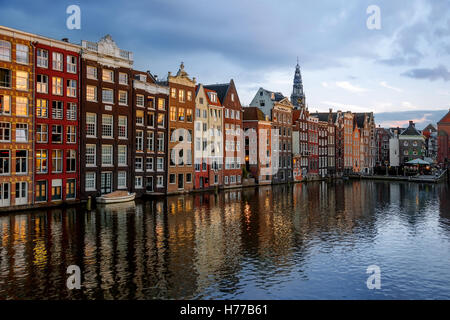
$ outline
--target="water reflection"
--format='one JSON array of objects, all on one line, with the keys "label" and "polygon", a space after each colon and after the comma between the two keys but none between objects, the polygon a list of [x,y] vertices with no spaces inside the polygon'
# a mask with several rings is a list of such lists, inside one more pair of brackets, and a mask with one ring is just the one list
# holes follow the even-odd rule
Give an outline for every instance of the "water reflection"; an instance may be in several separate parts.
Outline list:
[{"label": "water reflection", "polygon": [[[358,182],[314,183],[230,190],[217,195],[210,193],[186,195],[98,207],[89,213],[77,208],[63,208],[0,216],[0,299],[95,299],[268,298],[425,298],[450,297],[449,263],[450,259],[450,206],[448,185]],[[367,291],[365,268],[374,263],[382,267],[384,288],[379,291]],[[82,272],[82,290],[66,290],[66,267],[72,264],[80,265]]]}]

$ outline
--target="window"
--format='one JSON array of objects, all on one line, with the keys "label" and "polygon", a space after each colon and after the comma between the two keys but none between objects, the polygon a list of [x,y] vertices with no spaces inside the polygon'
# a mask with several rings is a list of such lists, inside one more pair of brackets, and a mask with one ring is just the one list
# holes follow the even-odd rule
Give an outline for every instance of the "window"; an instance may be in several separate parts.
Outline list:
[{"label": "window", "polygon": [[102,145],[102,165],[104,165],[108,166],[113,165],[113,146],[111,145]]},{"label": "window", "polygon": [[171,96],[172,98],[176,98],[176,88],[171,88]]},{"label": "window", "polygon": [[66,95],[69,97],[76,97],[77,95],[77,82],[76,80],[72,80],[68,79],[67,82]]},{"label": "window", "polygon": [[136,125],[144,125],[144,111],[140,110],[137,110],[136,113]]},{"label": "window", "polygon": [[111,115],[102,114],[102,137],[105,138],[112,138],[113,136],[113,116]]},{"label": "window", "polygon": [[135,179],[135,188],[138,188],[139,189],[143,187],[143,177],[141,176],[136,176]]},{"label": "window", "polygon": [[7,174],[11,173],[10,172],[10,150],[0,150],[0,175]]},{"label": "window", "polygon": [[11,138],[11,123],[7,122],[0,122],[0,141],[3,142],[10,142]]},{"label": "window", "polygon": [[154,112],[147,112],[147,126],[150,127],[154,127],[155,120],[154,116]]},{"label": "window", "polygon": [[53,70],[63,71],[63,54],[61,53],[53,52],[52,55],[52,64]]},{"label": "window", "polygon": [[184,121],[184,115],[185,109],[183,108],[178,108],[178,121]]},{"label": "window", "polygon": [[77,104],[75,103],[68,103],[67,106],[66,114],[67,120],[77,120]]},{"label": "window", "polygon": [[165,110],[165,99],[159,98],[158,99],[158,109],[161,110]]},{"label": "window", "polygon": [[86,135],[89,137],[96,137],[96,114],[91,113],[87,113],[86,116]]},{"label": "window", "polygon": [[28,64],[29,62],[29,57],[28,52],[29,54],[29,50],[28,46],[20,44],[16,44],[16,61],[17,63]]},{"label": "window", "polygon": [[186,176],[186,183],[191,183],[192,181],[192,174],[191,173],[187,173]]},{"label": "window", "polygon": [[126,166],[127,164],[127,146],[125,145],[118,145],[118,165],[121,166]]},{"label": "window", "polygon": [[164,169],[164,158],[158,157],[157,160],[157,171],[163,171]]},{"label": "window", "polygon": [[52,128],[52,143],[62,143],[62,135],[63,137],[62,129],[62,125],[53,125]]},{"label": "window", "polygon": [[54,200],[61,200],[62,198],[62,179],[53,179],[52,182],[52,194],[51,199]]},{"label": "window", "polygon": [[170,174],[169,177],[169,183],[171,184],[175,184],[176,182],[176,175],[174,174]]},{"label": "window", "polygon": [[3,40],[0,40],[0,60],[7,61],[11,61],[11,43],[7,41]]},{"label": "window", "polygon": [[234,101],[234,93],[231,93],[231,101],[235,102]]},{"label": "window", "polygon": [[37,49],[37,66],[40,67],[44,68],[48,68],[48,51],[43,49]]},{"label": "window", "polygon": [[62,150],[52,150],[52,173],[60,173],[62,172],[63,164],[63,157]]},{"label": "window", "polygon": [[135,160],[135,170],[138,171],[143,171],[143,158],[141,157],[136,157]]},{"label": "window", "polygon": [[67,179],[66,182],[66,199],[71,199],[75,198],[76,194],[76,180],[74,179]]},{"label": "window", "polygon": [[16,174],[26,174],[28,170],[27,169],[28,158],[28,154],[27,150],[16,150]]},{"label": "window", "polygon": [[28,125],[25,123],[17,123],[16,126],[16,142],[27,142],[28,140]]},{"label": "window", "polygon": [[11,73],[12,75],[11,70],[7,69],[0,68],[0,87],[12,88],[11,87],[11,78],[12,80]]},{"label": "window", "polygon": [[147,134],[147,151],[153,152],[154,150],[154,132],[150,131],[148,131]]},{"label": "window", "polygon": [[86,69],[87,78],[97,80],[98,78],[97,72],[97,68],[92,66],[87,66]]},{"label": "window", "polygon": [[178,92],[179,96],[179,100],[180,102],[184,102],[185,100],[185,91],[180,89]]},{"label": "window", "polygon": [[104,69],[102,71],[102,80],[105,81],[110,82],[114,82],[114,72],[112,70]]},{"label": "window", "polygon": [[0,95],[0,115],[10,115],[11,113],[11,97],[8,95]]},{"label": "window", "polygon": [[144,96],[142,95],[138,95],[140,94],[136,95],[136,106],[143,107],[144,107]]},{"label": "window", "polygon": [[66,57],[67,63],[67,72],[72,73],[77,73],[77,58],[74,56],[69,55]]},{"label": "window", "polygon": [[162,113],[158,113],[158,116],[157,121],[158,127],[163,128],[164,128],[165,124],[164,121],[165,123],[164,119],[165,121],[165,115]]},{"label": "window", "polygon": [[188,101],[192,101],[192,93],[193,92],[189,91],[187,93],[187,99]]},{"label": "window", "polygon": [[103,88],[102,91],[102,102],[107,103],[114,103],[114,90],[110,89]]},{"label": "window", "polygon": [[76,150],[71,149],[67,149],[69,150],[66,150],[66,171],[69,172],[75,172],[76,170]]},{"label": "window", "polygon": [[86,148],[86,165],[89,166],[95,166],[96,164],[96,145],[87,145]]},{"label": "window", "polygon": [[47,143],[48,141],[48,126],[45,124],[37,124],[36,127],[36,142],[39,143]]},{"label": "window", "polygon": [[36,82],[37,80],[36,87],[36,91],[39,93],[48,93],[48,76],[46,75],[42,75],[38,74],[37,77]]},{"label": "window", "polygon": [[52,94],[55,95],[63,95],[63,85],[62,78],[58,77],[53,77],[52,80]]},{"label": "window", "polygon": [[157,135],[157,151],[160,152],[164,152],[164,133],[162,132],[158,132]]},{"label": "window", "polygon": [[126,171],[119,171],[118,174],[118,187],[119,189],[123,189],[127,187]]},{"label": "window", "polygon": [[128,75],[125,73],[121,73],[120,71],[119,76],[119,83],[124,85],[128,85]]},{"label": "window", "polygon": [[52,104],[52,119],[63,119],[63,102],[61,101],[53,101]]},{"label": "window", "polygon": [[147,158],[146,159],[146,171],[153,171],[153,158],[151,157]]},{"label": "window", "polygon": [[119,138],[127,138],[127,117],[125,116],[119,116],[118,123],[118,134]]},{"label": "window", "polygon": [[175,121],[176,119],[176,108],[174,107],[170,107],[170,121]]},{"label": "window", "polygon": [[136,132],[136,150],[139,151],[143,151],[143,131],[139,130],[137,131]]},{"label": "window", "polygon": [[94,172],[86,172],[85,177],[85,190],[88,191],[95,191],[96,189],[96,173]]},{"label": "window", "polygon": [[16,116],[27,116],[28,114],[28,99],[25,97],[16,97]]},{"label": "window", "polygon": [[186,112],[186,119],[188,122],[192,122],[193,120],[192,113],[192,109],[187,109]]},{"label": "window", "polygon": [[39,149],[41,150],[36,150],[36,169],[37,173],[47,173],[47,150],[45,150]]},{"label": "window", "polygon": [[72,126],[70,125],[66,127],[67,135],[66,133],[67,139],[67,143],[76,143],[76,126]]},{"label": "window", "polygon": [[149,97],[151,96],[147,97],[147,107],[151,109],[155,109],[155,101],[154,97]]},{"label": "window", "polygon": [[19,90],[25,91],[28,90],[28,72],[21,71],[17,71],[16,74],[16,89]]},{"label": "window", "polygon": [[164,181],[163,176],[157,176],[157,187],[159,188],[164,187]]},{"label": "window", "polygon": [[47,201],[47,180],[36,181],[36,190],[35,192],[36,196],[36,200],[37,202],[42,201]]},{"label": "window", "polygon": [[86,99],[87,101],[91,101],[96,102],[97,100],[97,87],[93,86],[86,85]]},{"label": "window", "polygon": [[124,91],[120,90],[119,93],[119,104],[123,105],[127,105],[128,103],[128,95],[127,97],[128,92],[126,91]]}]

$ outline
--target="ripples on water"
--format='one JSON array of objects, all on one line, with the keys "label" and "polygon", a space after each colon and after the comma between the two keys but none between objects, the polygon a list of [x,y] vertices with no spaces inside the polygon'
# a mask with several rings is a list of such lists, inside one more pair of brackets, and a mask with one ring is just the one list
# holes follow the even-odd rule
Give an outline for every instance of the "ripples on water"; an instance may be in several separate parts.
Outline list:
[{"label": "ripples on water", "polygon": [[[450,298],[450,194],[447,185],[432,185],[359,181],[332,184],[314,183],[230,190],[216,195],[208,193],[170,197],[102,207],[90,212],[74,207],[25,212],[0,216],[0,299],[259,299],[422,299]],[[79,265],[82,271],[82,290],[66,290],[66,267],[73,264]],[[381,290],[368,290],[366,268],[374,264],[381,267]]]}]

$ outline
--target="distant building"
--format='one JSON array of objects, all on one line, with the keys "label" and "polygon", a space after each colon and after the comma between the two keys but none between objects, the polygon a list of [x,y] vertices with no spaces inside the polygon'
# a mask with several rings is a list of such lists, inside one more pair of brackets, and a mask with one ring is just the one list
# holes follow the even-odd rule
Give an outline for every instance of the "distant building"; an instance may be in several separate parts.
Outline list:
[{"label": "distant building", "polygon": [[409,161],[420,158],[423,159],[425,155],[425,137],[416,129],[413,121],[409,121],[409,125],[406,129],[401,132],[399,136],[400,158],[400,164],[404,164]]},{"label": "distant building", "polygon": [[399,138],[400,130],[399,128],[395,129],[394,128],[389,130],[390,131],[389,146],[389,165],[392,167],[396,167],[400,166],[400,151]]},{"label": "distant building", "polygon": [[293,89],[291,96],[291,102],[293,106],[297,109],[303,106],[306,106],[305,95],[303,90],[303,86],[301,73],[300,68],[298,61],[297,62],[294,78]]},{"label": "distant building", "polygon": [[438,163],[443,164],[448,164],[450,157],[450,111],[437,123],[438,149]]},{"label": "distant building", "polygon": [[389,148],[389,143],[391,136],[390,131],[384,128],[379,127],[375,129],[376,143],[376,166],[384,166],[389,164],[389,152],[390,146]]},{"label": "distant building", "polygon": [[263,88],[259,88],[253,99],[249,105],[249,106],[253,107],[257,107],[261,109],[265,115],[271,117],[271,111],[273,108],[276,102],[278,102],[285,98],[283,94],[280,92],[275,92],[267,90]]},{"label": "distant building", "polygon": [[430,124],[422,130],[422,134],[423,134],[425,138],[426,156],[427,157],[433,160],[436,160],[437,156],[438,148],[438,136],[436,127],[431,124]]}]

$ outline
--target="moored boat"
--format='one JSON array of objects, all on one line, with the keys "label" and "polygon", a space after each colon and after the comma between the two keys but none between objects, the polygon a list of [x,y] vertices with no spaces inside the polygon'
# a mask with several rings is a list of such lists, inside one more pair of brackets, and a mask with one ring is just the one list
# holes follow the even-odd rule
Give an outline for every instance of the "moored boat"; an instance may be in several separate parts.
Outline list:
[{"label": "moored boat", "polygon": [[135,199],[135,193],[131,193],[124,191],[114,191],[116,192],[109,193],[96,198],[96,202],[99,203],[105,204],[112,203],[118,203],[132,201]]}]

